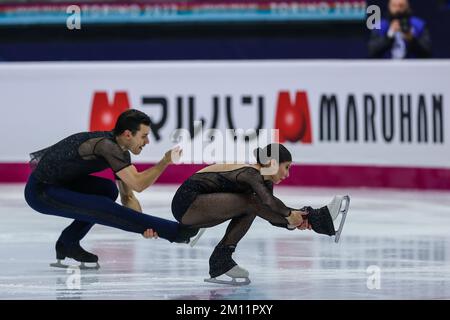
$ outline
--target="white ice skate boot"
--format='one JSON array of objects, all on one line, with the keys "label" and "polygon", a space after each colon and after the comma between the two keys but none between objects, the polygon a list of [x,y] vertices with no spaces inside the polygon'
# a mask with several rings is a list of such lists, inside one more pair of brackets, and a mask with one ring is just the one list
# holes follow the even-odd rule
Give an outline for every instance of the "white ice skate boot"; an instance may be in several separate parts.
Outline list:
[{"label": "white ice skate boot", "polygon": [[[250,284],[251,282],[249,278],[249,272],[245,269],[237,265],[230,270],[224,274],[216,277],[212,277],[208,279],[204,279],[205,282],[220,284],[224,284],[237,286],[241,286]],[[222,276],[226,275],[228,278]]]},{"label": "white ice skate boot", "polygon": [[[346,216],[349,208],[350,198],[347,194],[346,196],[335,196],[329,204],[325,206],[318,209],[314,209],[311,207],[303,207],[300,211],[306,211],[307,213],[306,217],[312,228],[316,233],[323,234],[330,236],[335,236],[335,242],[338,243],[340,238],[345,221]],[[339,215],[341,218],[339,223],[338,219]],[[337,227],[335,226],[340,225]]]},{"label": "white ice skate boot", "polygon": [[247,285],[251,282],[249,278],[249,272],[243,268],[237,265],[237,263],[232,259],[231,255],[235,250],[235,246],[217,246],[213,252],[209,260],[210,269],[209,273],[211,278],[203,280],[207,282],[219,284],[224,284],[238,286]]}]

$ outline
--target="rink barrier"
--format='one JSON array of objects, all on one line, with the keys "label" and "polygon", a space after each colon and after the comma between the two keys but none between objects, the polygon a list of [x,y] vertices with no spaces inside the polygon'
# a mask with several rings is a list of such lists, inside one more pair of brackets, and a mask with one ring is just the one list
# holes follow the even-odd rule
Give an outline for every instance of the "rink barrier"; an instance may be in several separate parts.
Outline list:
[{"label": "rink barrier", "polygon": [[[410,189],[421,189],[450,190],[450,169],[430,168],[401,167],[353,166],[328,165],[293,165],[290,170],[290,177],[283,182],[282,186],[325,187],[354,187]],[[204,165],[183,165],[171,165],[160,177],[157,183],[164,184],[180,184],[197,171],[204,167]],[[22,183],[26,181],[30,171],[28,164],[24,163],[0,163],[0,183]],[[114,174],[109,170],[105,170],[95,175],[112,179]],[[136,164],[137,169],[141,171],[152,165],[150,164]]]}]

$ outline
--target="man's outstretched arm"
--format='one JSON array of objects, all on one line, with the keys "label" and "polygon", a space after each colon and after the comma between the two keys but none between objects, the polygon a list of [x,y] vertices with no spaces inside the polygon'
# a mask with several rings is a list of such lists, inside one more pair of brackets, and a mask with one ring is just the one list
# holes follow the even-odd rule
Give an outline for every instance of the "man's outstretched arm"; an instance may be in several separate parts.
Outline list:
[{"label": "man's outstretched arm", "polygon": [[172,159],[181,157],[182,150],[179,147],[169,150],[159,162],[154,166],[139,173],[134,165],[130,165],[119,171],[115,174],[127,185],[133,190],[137,192],[141,192],[156,182],[156,181],[169,164],[173,163]]}]

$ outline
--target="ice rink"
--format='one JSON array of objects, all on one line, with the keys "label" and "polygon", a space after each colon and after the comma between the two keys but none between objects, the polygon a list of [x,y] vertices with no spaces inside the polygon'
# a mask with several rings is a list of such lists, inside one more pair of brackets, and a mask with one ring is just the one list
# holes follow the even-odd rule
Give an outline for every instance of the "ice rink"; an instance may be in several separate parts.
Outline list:
[{"label": "ice rink", "polygon": [[[208,230],[194,248],[181,244],[172,244],[164,240],[145,239],[139,235],[96,225],[82,242],[83,247],[99,256],[101,269],[82,271],[51,268],[48,264],[55,261],[54,244],[60,233],[72,220],[37,213],[27,206],[23,198],[23,185],[1,185],[0,190],[0,299],[242,299],[246,300],[289,299],[450,299],[450,193],[425,191],[401,191],[358,189],[345,189],[277,188],[276,193],[286,204],[295,207],[310,205],[314,207],[325,205],[336,194],[350,194],[351,205],[340,244],[335,244],[334,239],[307,231],[289,231],[274,227],[258,217],[247,235],[240,243],[233,257],[242,266],[250,271],[251,284],[244,287],[210,284],[203,281],[208,275],[208,259],[215,245],[222,238],[226,224]],[[146,213],[172,219],[170,203],[176,187],[157,185],[137,195]]]}]

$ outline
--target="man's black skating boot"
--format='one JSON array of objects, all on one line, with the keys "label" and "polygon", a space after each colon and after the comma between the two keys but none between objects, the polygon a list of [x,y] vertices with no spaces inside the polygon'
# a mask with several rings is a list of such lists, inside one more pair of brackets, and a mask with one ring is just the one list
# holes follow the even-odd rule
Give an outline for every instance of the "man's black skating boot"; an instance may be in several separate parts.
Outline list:
[{"label": "man's black skating boot", "polygon": [[[54,267],[67,268],[71,266],[63,264],[60,262],[66,258],[71,258],[82,263],[78,267],[81,269],[99,269],[100,267],[98,263],[98,256],[94,254],[88,252],[81,247],[79,243],[68,246],[64,244],[58,240],[55,245],[57,262],[49,265]],[[95,266],[89,266],[85,263],[95,263]]]}]

